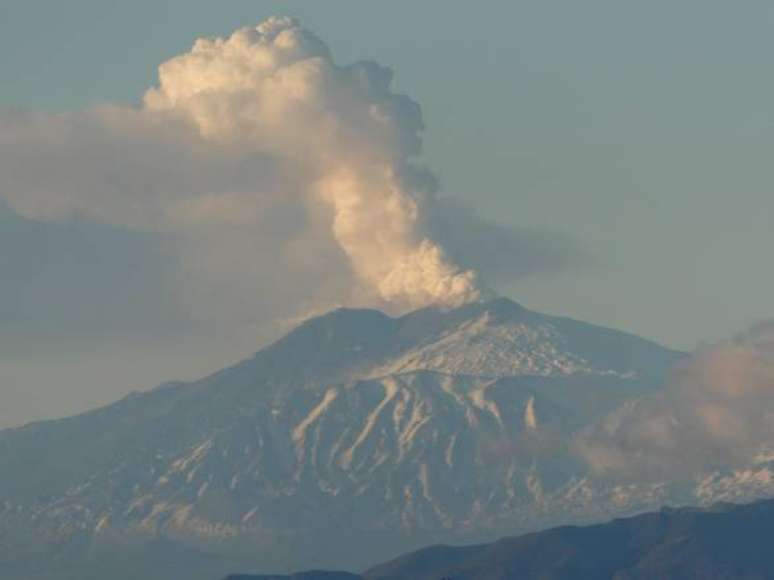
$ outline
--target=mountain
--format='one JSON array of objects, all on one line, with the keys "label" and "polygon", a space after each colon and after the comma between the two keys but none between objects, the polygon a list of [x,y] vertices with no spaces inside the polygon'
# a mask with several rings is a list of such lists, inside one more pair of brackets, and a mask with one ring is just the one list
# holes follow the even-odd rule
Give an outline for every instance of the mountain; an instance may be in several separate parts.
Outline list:
[{"label": "mountain", "polygon": [[258,576],[252,575],[229,575],[226,580],[362,580],[361,576],[345,572],[308,571],[310,572],[305,572],[287,575],[262,575]]},{"label": "mountain", "polygon": [[666,510],[588,527],[562,527],[535,534],[501,540],[493,544],[460,548],[437,546],[411,554],[370,570],[362,576],[368,580],[437,580],[445,577],[457,580],[578,580],[732,580],[774,579],[774,556],[770,540],[774,531],[774,501],[763,501],[743,506],[718,506],[709,510],[690,509]]},{"label": "mountain", "polygon": [[312,572],[290,576],[231,576],[229,580],[436,580],[446,579],[460,580],[763,580],[774,578],[774,553],[771,549],[771,538],[774,533],[774,501],[769,500],[741,506],[720,505],[710,509],[669,509],[589,527],[562,527],[488,544],[463,547],[434,546],[401,557],[356,576],[343,573]]},{"label": "mountain", "polygon": [[[532,312],[505,298],[446,311],[428,308],[393,319],[377,311],[341,309],[310,320],[248,360],[196,382],[168,384],[82,415],[0,431],[0,575],[8,580],[169,578],[175,574],[194,580],[220,577],[233,570],[277,571],[340,566],[354,570],[428,543],[481,541],[562,523],[585,522],[657,507],[673,495],[665,485],[623,486],[595,481],[569,448],[575,434],[621,405],[655,390],[681,354],[631,335],[568,319]],[[713,486],[703,488],[710,502]],[[718,476],[717,488],[729,483]]]}]

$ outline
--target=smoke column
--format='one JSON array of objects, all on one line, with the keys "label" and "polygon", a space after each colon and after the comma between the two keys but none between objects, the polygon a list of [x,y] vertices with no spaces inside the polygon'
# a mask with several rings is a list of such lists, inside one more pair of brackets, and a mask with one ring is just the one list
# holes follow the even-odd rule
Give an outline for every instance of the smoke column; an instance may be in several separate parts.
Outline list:
[{"label": "smoke column", "polygon": [[482,294],[475,273],[456,266],[437,242],[429,238],[426,227],[434,211],[432,178],[414,161],[421,151],[422,118],[418,104],[391,91],[392,71],[368,61],[341,68],[335,64],[326,45],[291,18],[272,18],[255,27],[238,30],[229,39],[198,39],[192,50],[159,66],[159,86],[146,93],[144,109],[148,114],[172,115],[193,124],[203,138],[229,146],[254,149],[281,159],[306,176],[304,195],[322,202],[331,212],[331,234],[346,255],[359,283],[386,302],[402,309],[435,304],[452,306],[478,299]]}]

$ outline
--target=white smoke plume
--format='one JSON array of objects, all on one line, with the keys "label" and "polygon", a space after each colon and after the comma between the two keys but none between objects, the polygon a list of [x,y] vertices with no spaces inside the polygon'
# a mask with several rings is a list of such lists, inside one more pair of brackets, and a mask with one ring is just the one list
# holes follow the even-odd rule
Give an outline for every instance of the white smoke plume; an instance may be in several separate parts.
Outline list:
[{"label": "white smoke plume", "polygon": [[663,390],[625,407],[611,416],[600,426],[582,437],[578,445],[579,451],[596,472],[644,478],[674,479],[679,476],[691,477],[717,469],[751,466],[761,457],[768,457],[774,449],[774,322],[765,322],[754,326],[748,331],[733,338],[698,350],[677,368]]},{"label": "white smoke plume", "polygon": [[424,189],[411,160],[420,153],[422,124],[420,109],[414,102],[390,91],[392,72],[371,62],[342,68],[335,65],[325,44],[289,18],[272,18],[253,29],[241,29],[226,40],[199,40],[191,52],[160,66],[160,86],[145,95],[146,111],[177,114],[192,120],[203,137],[230,142],[237,141],[283,159],[302,159],[312,185],[306,193],[317,196],[333,210],[332,234],[349,259],[358,278],[387,302],[413,307],[436,303],[452,305],[479,298],[480,292],[473,271],[462,271],[445,256],[442,248],[427,237],[423,220],[433,192]]},{"label": "white smoke plume", "polygon": [[[309,246],[319,244],[327,254],[343,253],[347,262],[332,269],[342,274],[346,268],[354,275],[355,293],[343,299],[375,303],[399,310],[434,304],[452,306],[479,298],[483,291],[474,271],[460,269],[428,233],[435,206],[433,181],[416,160],[421,151],[422,118],[418,104],[391,91],[391,70],[367,61],[343,67],[335,64],[326,45],[291,18],[272,18],[253,28],[238,29],[230,38],[199,39],[190,51],[160,65],[158,87],[148,90],[141,108],[111,107],[79,115],[20,115],[3,121],[3,149],[13,149],[18,162],[2,189],[12,206],[27,217],[52,220],[74,215],[129,227],[171,231],[193,240],[193,264],[229,262],[222,254],[240,255],[239,245],[275,250],[260,230],[284,227],[289,231],[281,246],[303,264]],[[20,154],[27,140],[29,154],[36,148],[52,156],[45,175],[27,175]],[[225,224],[233,229],[219,240]],[[271,223],[279,212],[280,222]]]},{"label": "white smoke plume", "polygon": [[[37,329],[51,323],[40,304],[47,303],[68,329],[78,330],[83,320],[91,333],[98,320],[112,321],[101,332],[121,332],[125,324],[164,335],[209,330],[243,345],[245,350],[287,328],[283,323],[341,305],[376,307],[394,313],[428,305],[450,306],[487,296],[489,284],[508,285],[521,278],[567,271],[587,261],[572,239],[557,233],[492,222],[469,205],[436,195],[438,181],[421,162],[423,127],[420,106],[391,89],[392,71],[371,61],[339,66],[324,43],[292,19],[274,17],[253,28],[240,29],[227,38],[198,39],[191,50],[160,65],[158,86],[148,90],[138,106],[105,105],[81,112],[53,113],[0,110],[0,215],[15,213],[20,224],[39,232],[64,228],[91,248],[102,235],[107,244],[89,251],[94,271],[55,244],[27,252],[24,237],[5,235],[4,255],[13,256],[15,286],[0,287],[13,298],[13,311]],[[143,257],[133,251],[111,252],[118,240],[142,240]],[[77,264],[79,282],[58,279],[69,265]],[[128,257],[122,280],[114,280],[122,266],[108,263]],[[41,276],[29,274],[26,262],[37,261]],[[71,292],[57,292],[64,282]]]}]

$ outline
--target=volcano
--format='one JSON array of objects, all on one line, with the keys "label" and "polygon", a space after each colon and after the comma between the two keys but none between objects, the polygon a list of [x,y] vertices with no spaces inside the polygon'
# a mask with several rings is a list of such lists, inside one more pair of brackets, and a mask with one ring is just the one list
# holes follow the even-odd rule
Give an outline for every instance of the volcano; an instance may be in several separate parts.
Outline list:
[{"label": "volcano", "polygon": [[670,493],[663,485],[626,489],[597,482],[570,449],[575,434],[615,409],[659,388],[667,372],[684,355],[635,336],[566,318],[539,314],[503,298],[447,310],[427,308],[394,318],[374,310],[339,309],[308,321],[249,359],[195,382],[166,384],[81,415],[0,431],[0,576],[8,580],[89,578],[217,578],[235,570],[273,572],[317,568],[358,569],[434,542],[478,542],[558,524],[586,522],[661,506]]}]

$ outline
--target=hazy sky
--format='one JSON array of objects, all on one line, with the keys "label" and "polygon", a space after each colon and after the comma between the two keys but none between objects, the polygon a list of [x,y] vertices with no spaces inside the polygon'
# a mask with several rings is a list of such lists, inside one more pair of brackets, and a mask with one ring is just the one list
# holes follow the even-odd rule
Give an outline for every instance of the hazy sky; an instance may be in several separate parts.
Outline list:
[{"label": "hazy sky", "polygon": [[[551,0],[473,2],[452,0],[394,1],[270,1],[137,0],[133,2],[5,0],[0,4],[0,104],[28,111],[79,111],[102,103],[136,104],[157,80],[157,65],[188,50],[198,36],[223,36],[277,13],[296,16],[329,45],[338,64],[370,58],[395,70],[397,89],[421,104],[426,128],[424,158],[441,182],[441,191],[465,199],[483,214],[509,224],[555,233],[588,257],[573,267],[516,279],[497,289],[530,307],[625,329],[679,348],[729,335],[756,320],[774,316],[773,227],[774,77],[772,73],[774,6],[768,1],[678,0],[646,2]],[[144,388],[168,379],[194,377],[254,351],[269,332],[256,326],[201,325],[176,300],[158,298],[175,292],[171,242],[163,235],[82,220],[51,224],[23,218],[0,204],[0,426],[71,412],[108,401],[133,388]]]}]

